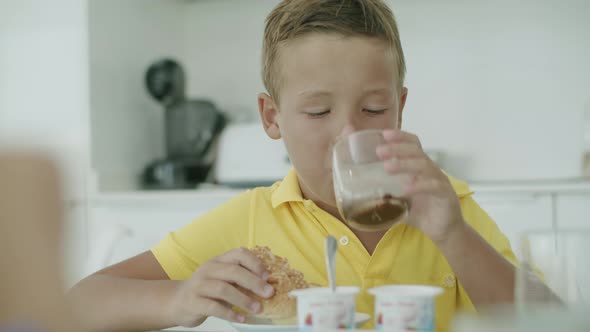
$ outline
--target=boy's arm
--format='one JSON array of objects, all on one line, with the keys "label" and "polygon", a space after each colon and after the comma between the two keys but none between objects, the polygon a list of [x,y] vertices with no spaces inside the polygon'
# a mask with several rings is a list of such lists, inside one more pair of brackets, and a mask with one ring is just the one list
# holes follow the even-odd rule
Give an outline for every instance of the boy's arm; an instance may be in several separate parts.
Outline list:
[{"label": "boy's arm", "polygon": [[[385,143],[377,149],[378,156],[383,160],[386,171],[393,175],[405,175],[409,180],[404,186],[404,196],[408,199],[409,205],[408,222],[419,229],[435,243],[444,255],[475,306],[499,303],[510,303],[514,301],[515,268],[506,258],[514,259],[507,241],[495,225],[470,197],[463,197],[463,201],[459,200],[458,195],[448,177],[425,153],[417,135],[398,130],[385,130],[383,134]],[[486,237],[485,241],[477,232]],[[471,222],[473,229],[467,222]]]},{"label": "boy's arm", "polygon": [[466,222],[462,221],[448,236],[444,241],[440,241],[436,244],[442,252],[464,288],[473,304],[477,306],[503,303],[512,303],[514,299],[514,292],[516,268],[483,238]]},{"label": "boy's arm", "polygon": [[100,271],[84,279],[69,291],[69,297],[73,301],[76,313],[87,328],[91,330],[102,331],[134,331],[162,329],[176,325],[171,316],[166,309],[170,307],[171,299],[180,282],[170,280],[152,253],[148,251]]},{"label": "boy's arm", "polygon": [[263,298],[270,298],[275,291],[266,281],[268,276],[262,263],[252,252],[243,248],[238,248],[214,257],[200,266],[187,280],[179,281],[165,280],[167,277],[152,252],[146,252],[128,260],[98,272],[82,281],[72,289],[70,295],[86,328],[93,331],[136,331],[155,330],[179,325],[191,327],[199,325],[210,315],[231,321],[245,322],[245,315],[232,309],[237,306],[251,313],[259,313],[262,308],[261,303],[242,292],[239,288],[248,290]]}]

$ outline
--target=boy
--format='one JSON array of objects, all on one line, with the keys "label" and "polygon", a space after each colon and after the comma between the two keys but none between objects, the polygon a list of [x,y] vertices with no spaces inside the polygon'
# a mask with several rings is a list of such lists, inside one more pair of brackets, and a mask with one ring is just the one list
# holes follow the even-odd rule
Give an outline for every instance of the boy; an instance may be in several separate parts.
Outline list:
[{"label": "boy", "polygon": [[[417,137],[400,129],[407,90],[404,86],[405,64],[397,27],[390,9],[380,0],[284,0],[272,11],[266,21],[263,50],[263,79],[268,92],[258,96],[259,110],[264,129],[271,139],[283,139],[294,167],[284,180],[269,187],[255,189],[242,194],[167,237],[152,250],[101,271],[81,282],[72,293],[81,300],[79,308],[89,326],[101,330],[152,329],[178,325],[196,326],[209,316],[244,322],[245,316],[232,310],[234,305],[256,314],[261,305],[239,291],[237,285],[264,297],[272,297],[273,289],[265,282],[267,275],[259,261],[243,247],[268,246],[277,254],[288,258],[293,267],[303,272],[309,282],[327,286],[323,256],[323,241],[329,233],[340,239],[337,278],[338,285],[358,285],[363,291],[357,302],[357,311],[372,313],[373,299],[364,290],[383,284],[427,284],[441,286],[446,290],[436,301],[437,331],[446,329],[456,309],[474,310],[475,306],[513,301],[514,256],[506,239],[490,219],[473,200],[466,184],[448,177],[426,156]],[[407,223],[396,225],[386,232],[361,232],[347,227],[334,205],[330,168],[326,165],[332,144],[341,136],[361,129],[381,129],[387,143],[376,150],[389,174],[407,174],[412,180],[405,188],[410,207]]]}]

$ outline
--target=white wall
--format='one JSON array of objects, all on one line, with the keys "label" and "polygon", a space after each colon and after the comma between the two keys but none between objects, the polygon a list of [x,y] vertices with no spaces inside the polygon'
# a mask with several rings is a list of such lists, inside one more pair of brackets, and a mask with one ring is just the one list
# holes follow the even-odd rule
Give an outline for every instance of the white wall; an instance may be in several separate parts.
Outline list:
[{"label": "white wall", "polygon": [[[572,1],[544,0],[540,1],[437,1],[399,1],[398,13],[409,67],[408,86],[415,92],[409,103],[407,123],[409,128],[421,133],[428,145],[448,148],[452,156],[450,168],[470,178],[527,178],[573,176],[579,175],[582,137],[581,118],[584,104],[590,102],[590,92],[587,88],[590,78],[590,1]],[[449,130],[456,131],[456,135],[448,135]]]},{"label": "white wall", "polygon": [[[65,171],[70,181],[82,180],[86,164],[88,133],[88,83],[85,2],[74,0],[57,0],[50,4],[33,0],[0,0],[0,142],[19,145],[38,146],[58,154],[59,159],[64,162]],[[77,183],[71,183],[65,187],[71,195],[78,196],[82,194]]]},{"label": "white wall", "polygon": [[[582,112],[585,104],[590,104],[590,2],[585,0],[467,1],[461,0],[429,1],[398,0],[389,2],[397,16],[408,65],[407,85],[410,91],[405,120],[405,128],[420,135],[426,147],[444,149],[447,154],[447,170],[467,179],[524,179],[570,177],[579,176],[582,150]],[[256,94],[264,89],[260,78],[260,50],[264,18],[277,1],[273,0],[261,1],[223,0],[223,1],[195,1],[186,12],[187,57],[190,76],[190,95],[212,97],[224,110],[237,113],[244,118],[256,118]]]},{"label": "white wall", "polygon": [[260,72],[261,52],[265,17],[279,1],[275,0],[255,1],[224,0],[222,1],[199,1],[192,4],[185,13],[186,21],[185,31],[188,40],[186,49],[189,78],[188,92],[193,97],[212,98],[221,109],[228,112],[237,119],[257,121],[257,95],[264,90]]}]

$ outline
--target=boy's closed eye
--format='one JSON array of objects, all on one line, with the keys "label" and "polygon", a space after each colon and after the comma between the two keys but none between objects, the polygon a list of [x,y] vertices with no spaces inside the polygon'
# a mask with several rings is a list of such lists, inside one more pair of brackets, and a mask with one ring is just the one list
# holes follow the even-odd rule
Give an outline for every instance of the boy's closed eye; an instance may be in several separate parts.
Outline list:
[{"label": "boy's closed eye", "polygon": [[330,110],[327,110],[323,111],[317,111],[303,112],[311,118],[319,118],[323,117],[327,115],[332,111]]},{"label": "boy's closed eye", "polygon": [[388,109],[386,108],[382,108],[384,109],[364,109],[363,111],[368,113],[372,115],[377,115],[384,114]]},{"label": "boy's closed eye", "polygon": [[[313,118],[320,118],[325,116],[332,112],[330,111],[332,110],[327,110],[323,111],[303,112],[306,114],[310,117]],[[385,112],[389,109],[386,108],[382,109],[363,109],[362,111],[367,113],[371,115],[380,115],[385,113]]]}]

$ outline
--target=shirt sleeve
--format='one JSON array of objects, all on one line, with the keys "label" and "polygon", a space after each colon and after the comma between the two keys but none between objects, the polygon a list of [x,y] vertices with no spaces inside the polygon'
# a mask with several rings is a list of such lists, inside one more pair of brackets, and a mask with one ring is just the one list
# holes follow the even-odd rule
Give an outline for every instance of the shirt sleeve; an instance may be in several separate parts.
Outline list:
[{"label": "shirt sleeve", "polygon": [[236,248],[247,246],[250,214],[253,191],[243,193],[196,219],[189,224],[176,231],[169,233],[162,241],[150,250],[171,280],[187,280],[199,266],[214,257]]},{"label": "shirt sleeve", "polygon": [[[501,255],[513,265],[517,265],[517,259],[512,249],[509,241],[489,215],[481,208],[470,195],[461,199],[461,205],[464,217],[467,223]],[[475,311],[475,308],[463,287],[460,285],[458,303],[458,307],[466,311]]]}]

